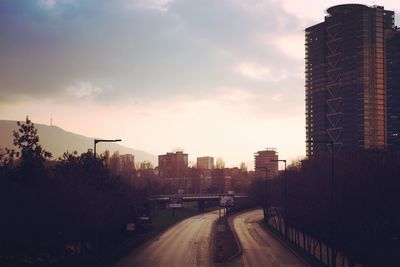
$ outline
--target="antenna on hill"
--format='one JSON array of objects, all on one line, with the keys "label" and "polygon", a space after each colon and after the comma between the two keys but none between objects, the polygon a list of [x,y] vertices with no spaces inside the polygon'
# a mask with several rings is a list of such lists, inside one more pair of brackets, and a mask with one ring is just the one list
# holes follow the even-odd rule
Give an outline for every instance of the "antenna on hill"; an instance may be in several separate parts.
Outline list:
[{"label": "antenna on hill", "polygon": [[52,115],[50,121],[50,126],[53,126],[52,121]]}]

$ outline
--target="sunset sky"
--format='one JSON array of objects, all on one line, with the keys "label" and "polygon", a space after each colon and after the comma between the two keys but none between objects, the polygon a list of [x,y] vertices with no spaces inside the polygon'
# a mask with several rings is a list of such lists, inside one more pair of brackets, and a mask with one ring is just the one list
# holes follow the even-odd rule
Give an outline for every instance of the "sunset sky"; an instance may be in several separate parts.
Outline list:
[{"label": "sunset sky", "polygon": [[[277,148],[281,159],[293,160],[305,155],[304,77],[304,28],[323,21],[327,7],[348,1],[313,1],[283,0],[248,1],[240,0],[148,0],[1,0],[0,8],[0,119],[23,120],[28,115],[36,123],[49,124],[51,116],[54,124],[66,130],[91,137],[122,138],[122,145],[161,155],[178,147],[189,153],[189,159],[193,161],[198,156],[223,157],[228,166],[236,166],[243,161],[252,165],[253,153],[267,147]],[[400,1],[393,0],[384,2],[358,1],[367,5],[381,5],[396,12],[396,24],[399,25]]]}]

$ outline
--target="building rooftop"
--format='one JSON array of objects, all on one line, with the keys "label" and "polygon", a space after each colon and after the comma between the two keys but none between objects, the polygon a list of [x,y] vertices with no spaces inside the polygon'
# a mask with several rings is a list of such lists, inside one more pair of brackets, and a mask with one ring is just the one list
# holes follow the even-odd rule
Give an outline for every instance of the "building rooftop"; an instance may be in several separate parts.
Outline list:
[{"label": "building rooftop", "polygon": [[330,15],[332,15],[335,13],[339,12],[346,13],[353,10],[358,9],[368,8],[368,6],[361,4],[342,4],[340,5],[336,5],[329,8],[325,11]]}]

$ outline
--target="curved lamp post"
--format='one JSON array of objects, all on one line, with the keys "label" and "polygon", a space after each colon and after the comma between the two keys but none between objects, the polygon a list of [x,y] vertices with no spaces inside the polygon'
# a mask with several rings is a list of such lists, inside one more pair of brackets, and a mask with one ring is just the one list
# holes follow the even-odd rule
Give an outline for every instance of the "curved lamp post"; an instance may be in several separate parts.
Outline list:
[{"label": "curved lamp post", "polygon": [[287,217],[288,213],[287,200],[287,164],[286,160],[281,160],[277,159],[279,160],[269,160],[272,162],[284,162],[285,169],[284,170],[284,215],[285,233],[285,240],[287,237]]}]

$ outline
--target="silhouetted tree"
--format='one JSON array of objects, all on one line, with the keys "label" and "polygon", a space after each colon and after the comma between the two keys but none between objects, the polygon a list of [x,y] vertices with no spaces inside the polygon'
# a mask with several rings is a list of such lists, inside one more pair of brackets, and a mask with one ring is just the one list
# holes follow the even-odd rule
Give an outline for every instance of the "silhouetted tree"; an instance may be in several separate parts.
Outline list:
[{"label": "silhouetted tree", "polygon": [[20,168],[23,173],[26,174],[43,170],[44,166],[43,164],[46,160],[51,158],[51,153],[43,149],[39,143],[39,137],[36,129],[31,121],[27,115],[25,122],[16,122],[19,127],[18,131],[13,131],[13,136],[14,138],[13,143],[19,150],[19,152],[15,152],[15,150],[9,150],[10,158],[14,158],[14,155],[10,155],[15,153],[17,157],[20,161]]},{"label": "silhouetted tree", "polygon": [[[364,266],[398,266],[398,253],[400,249],[400,201],[398,201],[398,192],[400,192],[400,181],[398,177],[400,170],[400,161],[398,156],[387,152],[374,150],[349,153],[335,154],[335,168],[334,187],[332,188],[330,172],[330,155],[304,160],[288,169],[287,173],[288,183],[288,213],[287,223],[304,233],[332,247],[332,251],[339,250],[346,254],[350,262],[359,262]],[[268,196],[272,206],[283,207],[283,174],[269,184]],[[332,190],[334,191],[333,204],[330,196]]]},{"label": "silhouetted tree", "polygon": [[126,230],[126,223],[135,221],[135,207],[132,192],[127,185],[109,175],[102,157],[95,158],[91,150],[80,155],[76,152],[66,152],[51,169],[44,164],[50,157],[50,153],[46,151],[40,146],[37,131],[32,122],[27,118],[25,123],[18,123],[19,129],[13,133],[16,150],[7,149],[6,154],[2,156],[2,164],[0,170],[0,213],[2,218],[0,228],[0,266],[98,266],[91,261],[93,255],[100,259],[101,253],[117,242],[125,238]]}]

